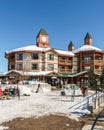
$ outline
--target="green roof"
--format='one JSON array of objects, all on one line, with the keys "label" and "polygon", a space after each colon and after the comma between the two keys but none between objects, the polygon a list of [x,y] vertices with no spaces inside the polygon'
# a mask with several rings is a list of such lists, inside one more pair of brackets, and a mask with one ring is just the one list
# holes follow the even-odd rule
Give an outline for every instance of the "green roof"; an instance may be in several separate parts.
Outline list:
[{"label": "green roof", "polygon": [[69,77],[69,74],[64,73],[60,73],[61,77]]},{"label": "green roof", "polygon": [[69,47],[74,46],[73,42],[71,40],[68,46]]},{"label": "green roof", "polygon": [[84,40],[87,39],[92,39],[92,38],[88,32],[87,33],[84,39]]},{"label": "green roof", "polygon": [[37,36],[41,34],[44,35],[48,35],[46,31],[42,28],[41,28]]}]

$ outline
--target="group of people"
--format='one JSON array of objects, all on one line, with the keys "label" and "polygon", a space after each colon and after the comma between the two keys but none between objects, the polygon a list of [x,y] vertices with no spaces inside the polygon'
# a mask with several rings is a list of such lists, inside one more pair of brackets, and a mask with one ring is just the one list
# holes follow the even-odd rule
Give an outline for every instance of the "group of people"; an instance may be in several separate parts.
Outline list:
[{"label": "group of people", "polygon": [[7,87],[3,90],[0,86],[0,98],[4,98],[13,97],[21,95],[20,94],[19,88],[15,86],[12,87],[12,86],[8,87]]}]

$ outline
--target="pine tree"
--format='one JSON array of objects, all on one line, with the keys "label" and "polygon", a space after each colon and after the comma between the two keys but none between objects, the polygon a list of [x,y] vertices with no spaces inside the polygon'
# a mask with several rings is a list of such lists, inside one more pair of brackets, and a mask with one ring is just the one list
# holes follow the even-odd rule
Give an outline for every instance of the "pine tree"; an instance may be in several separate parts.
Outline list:
[{"label": "pine tree", "polygon": [[95,75],[93,70],[92,67],[89,71],[88,84],[89,88],[93,89],[91,90],[96,90],[97,86],[96,75]]}]

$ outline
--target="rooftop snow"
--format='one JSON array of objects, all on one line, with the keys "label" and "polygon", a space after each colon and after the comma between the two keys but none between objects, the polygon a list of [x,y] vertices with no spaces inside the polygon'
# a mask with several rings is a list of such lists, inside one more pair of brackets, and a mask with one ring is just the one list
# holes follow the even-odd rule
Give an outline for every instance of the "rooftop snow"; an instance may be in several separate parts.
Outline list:
[{"label": "rooftop snow", "polygon": [[77,53],[83,51],[89,51],[93,50],[102,51],[102,50],[93,46],[89,45],[83,45],[83,46],[73,51],[73,53]]},{"label": "rooftop snow", "polygon": [[[15,52],[26,51],[42,51],[40,52],[50,50],[52,48],[44,48],[38,47],[35,45],[31,45],[29,46],[22,47],[20,48],[14,49],[10,51],[6,51],[6,55],[7,54]],[[62,54],[74,56],[74,55],[71,51],[67,51],[54,49],[57,53]]]},{"label": "rooftop snow", "polygon": [[69,51],[59,50],[55,49],[55,50],[57,53],[62,54],[74,56],[73,52]]},{"label": "rooftop snow", "polygon": [[20,48],[14,49],[10,51],[6,51],[7,55],[9,53],[21,51],[42,51],[50,49],[51,48],[44,48],[38,47],[35,45],[31,45],[29,46],[22,47]]},{"label": "rooftop snow", "polygon": [[33,75],[37,76],[42,75],[46,75],[52,73],[52,71],[46,71],[34,72],[24,72],[15,70],[11,70],[9,71],[4,73],[4,75],[8,75],[9,73],[14,72],[19,73],[21,75],[29,75],[33,76]]}]

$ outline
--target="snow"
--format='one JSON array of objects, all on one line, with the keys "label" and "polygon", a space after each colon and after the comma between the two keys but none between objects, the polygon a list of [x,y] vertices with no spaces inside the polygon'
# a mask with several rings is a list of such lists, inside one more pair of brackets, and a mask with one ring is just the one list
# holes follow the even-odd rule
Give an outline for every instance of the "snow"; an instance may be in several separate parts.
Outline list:
[{"label": "snow", "polygon": [[6,55],[7,54],[15,52],[28,51],[38,51],[42,52],[45,51],[43,52],[52,50],[60,54],[62,54],[74,56],[74,53],[70,51],[58,50],[59,49],[45,48],[39,47],[35,45],[29,45],[31,46],[26,46],[18,48],[8,51],[6,51]]},{"label": "snow", "polygon": [[33,76],[36,75],[34,76],[46,75],[52,73],[54,71],[45,71],[33,72],[26,72],[14,70],[10,70],[10,71],[4,73],[4,75],[10,74],[11,72],[15,72],[20,74],[21,75],[29,75]]},{"label": "snow", "polygon": [[74,53],[70,51],[66,51],[62,50],[54,49],[57,53],[62,54],[73,56],[74,56]]},{"label": "snow", "polygon": [[[86,100],[81,96],[81,92],[78,88],[75,90],[75,94],[74,101],[72,96],[73,90],[74,89],[69,88],[65,89],[66,96],[62,96],[61,93],[62,89],[61,91],[51,91],[51,90],[50,86],[45,86],[47,85],[42,84],[38,93],[36,93],[37,85],[36,83],[35,85],[31,85],[31,88],[30,85],[18,85],[18,88],[19,86],[21,96],[20,97],[20,101],[18,97],[13,97],[9,100],[0,100],[0,124],[6,121],[8,121],[18,117],[22,117],[24,118],[29,117],[33,117],[37,118],[44,115],[55,114],[61,115],[59,114],[61,114],[66,116],[72,119],[78,120],[78,117],[84,115],[82,114],[90,113],[82,103],[86,102]],[[78,108],[74,108],[75,105],[76,107],[79,103],[81,107],[78,106]],[[3,126],[0,126],[0,130],[3,130]],[[22,96],[25,94],[27,94],[27,96]],[[6,86],[2,88],[5,89],[3,88],[8,87]]]},{"label": "snow", "polygon": [[29,45],[31,46],[27,46],[14,49],[10,51],[6,51],[6,55],[7,54],[14,52],[25,51],[31,51],[29,50],[37,51],[35,50],[39,51],[43,51],[44,49],[40,47],[38,47],[35,45]]},{"label": "snow", "polygon": [[73,51],[73,53],[77,53],[83,51],[92,51],[90,50],[102,51],[102,50],[96,47],[89,45],[84,45],[79,48]]}]

